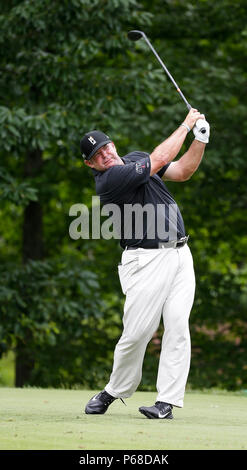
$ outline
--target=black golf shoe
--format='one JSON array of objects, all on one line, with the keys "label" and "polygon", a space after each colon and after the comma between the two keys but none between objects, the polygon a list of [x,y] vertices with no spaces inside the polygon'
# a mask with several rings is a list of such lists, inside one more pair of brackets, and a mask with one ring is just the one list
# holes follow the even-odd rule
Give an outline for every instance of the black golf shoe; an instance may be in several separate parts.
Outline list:
[{"label": "black golf shoe", "polygon": [[116,398],[112,396],[104,390],[99,393],[90,399],[85,408],[85,413],[88,414],[104,414],[107,410],[109,406]]},{"label": "black golf shoe", "polygon": [[144,406],[139,408],[139,411],[147,417],[147,418],[152,419],[173,419],[173,416],[172,411],[173,407],[172,405],[165,402],[157,401],[154,406],[148,407],[144,407]]}]

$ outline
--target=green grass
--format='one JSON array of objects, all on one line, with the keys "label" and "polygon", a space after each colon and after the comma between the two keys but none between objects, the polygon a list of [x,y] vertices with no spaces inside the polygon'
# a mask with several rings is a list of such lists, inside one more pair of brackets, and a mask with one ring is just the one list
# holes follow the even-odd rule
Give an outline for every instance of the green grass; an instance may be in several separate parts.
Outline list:
[{"label": "green grass", "polygon": [[0,449],[11,450],[79,449],[88,450],[99,449],[149,450],[172,449],[204,449],[208,450],[219,449],[247,449],[247,395],[227,392],[187,392],[183,409],[174,408],[174,420],[149,420],[138,412],[138,406],[143,405],[152,405],[157,394],[148,392],[137,392],[130,398],[126,400],[127,406],[124,406],[120,400],[116,400],[105,415],[84,415],[84,405],[95,392],[82,390],[45,389],[25,388],[0,388]]}]

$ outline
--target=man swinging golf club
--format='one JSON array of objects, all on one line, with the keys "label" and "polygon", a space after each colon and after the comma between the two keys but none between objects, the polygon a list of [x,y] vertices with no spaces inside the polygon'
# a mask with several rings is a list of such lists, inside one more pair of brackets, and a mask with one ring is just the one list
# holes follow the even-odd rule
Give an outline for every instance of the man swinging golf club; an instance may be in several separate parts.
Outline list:
[{"label": "man swinging golf club", "polygon": [[[204,117],[197,109],[191,108],[184,120],[170,136],[154,149],[150,155],[142,151],[134,151],[121,158],[118,154],[115,145],[105,133],[96,130],[86,133],[79,144],[86,165],[92,168],[96,185],[96,192],[100,197],[102,203],[116,203],[122,212],[125,204],[153,205],[159,224],[166,226],[173,223],[174,239],[160,238],[156,225],[154,238],[148,238],[147,221],[143,226],[143,236],[138,239],[130,228],[128,238],[124,237],[125,227],[121,227],[123,235],[120,244],[124,250],[119,268],[119,276],[123,292],[126,296],[123,320],[123,332],[115,348],[113,369],[108,383],[105,388],[88,402],[85,409],[86,414],[104,414],[113,400],[130,397],[138,387],[142,376],[142,366],[146,348],[163,317],[164,328],[157,379],[157,398],[155,404],[149,407],[141,406],[138,410],[148,418],[171,419],[173,406],[182,407],[190,363],[190,334],[188,321],[194,298],[195,280],[192,256],[187,243],[188,239],[180,211],[163,181],[187,181],[197,169],[203,156],[205,147],[209,140],[209,126]],[[192,128],[195,137],[187,151],[177,161],[173,161],[178,154],[187,135]],[[174,232],[174,222],[169,221],[169,209],[171,205],[176,208],[177,219]],[[195,124],[200,119],[203,124],[203,133]],[[123,224],[128,225],[129,221],[124,220]]]},{"label": "man swinging golf club", "polygon": [[[141,380],[144,355],[148,343],[159,326],[161,317],[163,317],[164,328],[157,379],[157,399],[154,405],[149,407],[142,406],[138,410],[149,419],[171,419],[173,406],[182,407],[190,363],[190,345],[189,316],[193,304],[195,288],[195,279],[192,258],[182,216],[178,207],[162,180],[187,181],[197,169],[203,156],[205,147],[209,140],[210,128],[203,115],[196,109],[192,108],[165,65],[143,31],[136,30],[128,32],[128,38],[132,41],[144,40],[173,84],[189,111],[184,121],[166,140],[156,147],[150,155],[140,151],[134,151],[122,158],[118,155],[115,145],[108,136],[99,131],[92,131],[84,135],[80,143],[85,162],[93,170],[97,191],[102,203],[117,203],[123,214],[125,204],[138,204],[142,207],[150,205],[154,208],[156,224],[154,234],[151,238],[147,219],[143,224],[142,236],[137,237],[133,232],[132,217],[121,218],[121,245],[124,249],[119,267],[119,277],[123,292],[126,296],[123,320],[123,332],[115,348],[113,369],[108,383],[103,391],[93,397],[85,407],[86,414],[103,414],[114,400],[130,397],[136,390]],[[178,161],[173,161],[178,154],[188,133],[192,128],[195,138],[187,151]],[[161,236],[158,228],[169,226],[168,237]],[[176,215],[174,219],[174,206]]]}]

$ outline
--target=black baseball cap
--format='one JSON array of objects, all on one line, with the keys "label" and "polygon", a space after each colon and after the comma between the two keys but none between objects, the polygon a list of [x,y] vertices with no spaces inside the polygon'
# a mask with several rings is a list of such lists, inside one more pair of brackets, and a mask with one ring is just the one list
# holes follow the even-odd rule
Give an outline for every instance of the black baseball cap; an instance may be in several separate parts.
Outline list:
[{"label": "black baseball cap", "polygon": [[80,142],[80,148],[82,155],[85,160],[90,160],[93,156],[100,148],[108,143],[110,143],[113,141],[106,134],[102,132],[97,130],[94,130],[89,132],[84,135]]}]

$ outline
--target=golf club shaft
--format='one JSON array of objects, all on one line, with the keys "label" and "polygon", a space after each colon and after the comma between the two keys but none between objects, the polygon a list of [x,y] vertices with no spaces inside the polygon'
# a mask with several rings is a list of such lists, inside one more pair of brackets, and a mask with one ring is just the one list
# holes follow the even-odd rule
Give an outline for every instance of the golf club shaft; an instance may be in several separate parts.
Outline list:
[{"label": "golf club shaft", "polygon": [[[143,31],[135,30],[133,30],[128,32],[128,38],[133,41],[137,41],[142,38],[144,38],[144,39],[164,70],[174,85],[177,91],[178,92],[185,103],[189,111],[192,107],[187,100],[178,86],[174,79],[165,65],[152,45]],[[201,133],[205,133],[207,128],[203,127],[198,127],[200,126],[199,121],[201,121],[202,120],[198,120],[198,124],[196,123],[195,125]]]},{"label": "golf club shaft", "polygon": [[165,65],[152,45],[145,34],[143,32],[143,37],[150,48],[165,71],[172,82],[176,88],[177,92],[179,93],[181,97],[184,101],[189,111],[191,108],[191,106],[187,100],[178,86],[174,79]]}]

